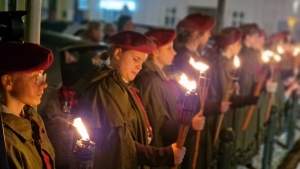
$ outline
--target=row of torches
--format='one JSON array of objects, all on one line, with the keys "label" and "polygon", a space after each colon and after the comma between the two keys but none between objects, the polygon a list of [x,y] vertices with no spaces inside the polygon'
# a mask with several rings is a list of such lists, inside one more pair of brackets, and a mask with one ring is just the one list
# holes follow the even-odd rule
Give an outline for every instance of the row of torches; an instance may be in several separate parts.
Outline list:
[{"label": "row of torches", "polygon": [[[201,62],[195,62],[193,58],[191,58],[190,63],[193,67],[199,71],[199,77],[198,82],[194,81],[190,81],[184,73],[180,77],[179,83],[187,89],[182,106],[182,111],[180,119],[180,124],[176,143],[178,148],[182,148],[184,144],[192,119],[195,115],[199,116],[203,116],[204,107],[210,81],[209,73],[207,73],[209,66]],[[91,141],[87,132],[80,118],[74,119],[74,126],[76,127],[82,138],[79,140],[77,140],[75,150],[76,151],[78,167],[83,169],[92,168],[93,166],[93,161],[95,150],[95,143]],[[273,58],[275,62],[271,63],[272,76],[271,79],[275,83],[277,75],[274,66],[277,63],[281,60],[280,54],[284,53],[283,47],[277,46],[277,53],[269,50],[263,51],[261,56],[264,63],[268,63]],[[226,96],[224,96],[223,101],[229,101],[230,97],[234,90],[234,84],[237,79],[236,75],[236,71],[240,65],[240,61],[238,56],[234,56],[233,62],[235,67],[231,74],[231,79],[229,83]],[[262,70],[259,76],[259,80],[255,89],[254,96],[259,96],[259,95],[267,74],[267,70]],[[195,149],[193,163],[193,169],[197,168],[196,167],[196,160],[198,155],[199,143],[201,134],[199,130],[196,135]],[[254,105],[250,106],[246,117],[242,127],[242,131],[246,130],[251,117],[255,107]],[[225,114],[221,114],[218,119],[217,128],[214,139],[214,146],[218,145],[217,144],[219,134],[224,115]],[[268,107],[266,114],[265,121],[267,121],[269,117],[270,113],[270,109],[272,105],[274,97],[274,93],[270,93]],[[295,48],[293,54],[296,58],[300,52],[300,48]],[[195,113],[195,109],[198,101],[200,101],[200,112]],[[176,169],[177,165],[172,168]]]}]

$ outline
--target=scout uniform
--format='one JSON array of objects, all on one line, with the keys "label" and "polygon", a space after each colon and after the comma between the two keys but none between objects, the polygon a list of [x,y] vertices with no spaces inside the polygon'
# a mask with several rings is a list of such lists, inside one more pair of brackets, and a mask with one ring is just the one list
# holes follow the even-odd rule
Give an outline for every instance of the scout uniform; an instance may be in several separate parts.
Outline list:
[{"label": "scout uniform", "polygon": [[[212,149],[210,148],[212,143],[210,130],[208,126],[212,123],[212,118],[207,116],[213,116],[220,113],[220,102],[206,102],[205,105],[204,116],[206,116],[206,123],[203,130],[201,132],[199,151],[197,162],[197,168],[208,168],[210,164],[212,157]],[[198,50],[193,51],[188,48],[186,44],[181,44],[177,40],[177,45],[174,47],[177,53],[174,58],[173,62],[173,66],[176,72],[180,72],[186,74],[190,80],[194,80],[197,81],[199,77],[199,71],[193,68],[189,61],[191,57],[196,61],[202,60]],[[190,34],[197,31],[204,32],[212,30],[216,22],[214,18],[210,16],[199,13],[187,15],[182,21],[178,22],[178,30],[177,34]],[[185,157],[182,164],[182,168],[192,168],[192,165],[195,148],[195,134],[186,139],[185,145],[187,149]],[[185,90],[181,90],[180,94],[183,95]],[[182,89],[180,86],[177,88]],[[199,110],[200,105],[197,109]]]},{"label": "scout uniform", "polygon": [[[237,42],[241,39],[242,34],[241,30],[237,28],[230,27],[228,28],[224,28],[215,38],[216,44],[219,48],[214,57],[216,60],[211,67],[211,83],[209,89],[208,99],[215,101],[221,101],[226,97],[232,76],[232,72],[236,69],[233,64],[233,60],[227,57],[224,52],[228,46],[233,44]],[[221,129],[222,128],[232,128],[235,133],[239,133],[241,128],[236,127],[237,123],[240,122],[238,118],[239,114],[235,113],[236,109],[244,106],[254,104],[257,102],[258,98],[247,95],[238,95],[238,89],[235,84],[234,90],[229,100],[232,103],[228,112],[225,113]],[[216,130],[215,126],[218,124],[214,123],[211,127],[210,125],[213,134]],[[217,122],[217,118],[215,118],[215,122]],[[212,137],[215,137],[214,133]],[[237,76],[237,73],[234,75]]]},{"label": "scout uniform", "polygon": [[[253,48],[246,45],[245,42],[242,42],[242,47],[240,52],[238,55],[240,59],[241,63],[238,76],[239,80],[240,91],[240,95],[253,95],[257,83],[258,77],[258,73],[260,70],[259,58],[260,56]],[[249,106],[245,106],[238,109],[236,109],[236,117],[235,115],[236,122],[235,126],[236,136],[235,149],[242,153],[243,155],[250,159],[251,156],[254,152],[254,147],[256,139],[255,138],[257,130],[258,125],[257,120],[257,109],[255,109],[253,113],[247,129],[243,132],[241,132],[241,129],[249,108]],[[246,24],[241,26],[241,28],[243,31],[243,35],[244,37],[248,35],[258,34],[259,29],[256,24]]]},{"label": "scout uniform", "polygon": [[[77,109],[77,116],[82,118],[85,123],[92,132],[91,139],[96,142],[96,150],[94,164],[94,168],[136,169],[145,167],[144,165],[153,166],[151,167],[164,165],[173,166],[174,162],[173,152],[171,146],[164,148],[158,149],[147,145],[153,137],[151,128],[143,106],[137,94],[136,90],[131,84],[124,81],[117,69],[110,67],[101,67],[103,68],[92,69],[75,84],[74,89],[80,96]],[[148,38],[140,33],[129,31],[124,31],[110,37],[110,40],[113,45],[126,49],[139,51],[145,53],[151,53],[156,47],[154,43]]]},{"label": "scout uniform", "polygon": [[[153,130],[153,138],[150,145],[157,147],[164,147],[176,142],[179,126],[179,119],[181,111],[181,102],[179,96],[178,90],[174,84],[174,82],[166,76],[165,72],[155,65],[149,57],[148,60],[143,64],[143,68],[137,76],[134,83],[137,87],[149,119],[149,121]],[[158,48],[162,46],[166,45],[172,42],[175,38],[176,34],[174,30],[170,29],[155,29],[145,33],[146,36],[153,40],[156,44]],[[159,167],[160,169],[165,168],[171,168],[167,166]]]},{"label": "scout uniform", "polygon": [[[8,155],[9,168],[20,169],[55,169],[55,155],[54,150],[48,138],[43,121],[38,113],[30,105],[25,105],[21,114],[21,116],[16,115],[3,105],[2,106],[2,113],[6,146],[6,151]],[[11,42],[0,42],[0,74],[2,75],[12,73],[16,73],[29,72],[47,69],[53,62],[53,56],[51,51],[36,44],[24,42],[25,43]]]}]

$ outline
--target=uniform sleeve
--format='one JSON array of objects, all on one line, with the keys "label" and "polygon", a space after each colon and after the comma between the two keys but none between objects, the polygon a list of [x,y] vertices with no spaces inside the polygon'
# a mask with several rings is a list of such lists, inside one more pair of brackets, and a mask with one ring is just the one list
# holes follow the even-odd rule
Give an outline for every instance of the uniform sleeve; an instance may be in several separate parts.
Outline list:
[{"label": "uniform sleeve", "polygon": [[254,96],[250,95],[248,96],[231,96],[230,100],[232,103],[230,107],[235,108],[241,107],[249,105],[256,105],[258,101],[259,97]]},{"label": "uniform sleeve", "polygon": [[7,151],[8,161],[9,168],[14,169],[24,168],[26,166],[23,163],[24,159],[22,158],[22,154],[18,149],[17,147],[13,146],[13,144],[7,143],[6,146]]},{"label": "uniform sleeve", "polygon": [[146,165],[152,167],[158,167],[166,165],[171,167],[174,166],[174,156],[173,151],[171,146],[169,146],[165,148],[154,148],[156,147],[142,145],[137,142],[134,142],[137,151],[138,163],[140,165]]},{"label": "uniform sleeve", "polygon": [[176,140],[178,129],[179,127],[178,118],[175,119],[170,117],[169,113],[175,113],[173,112],[168,112],[166,109],[164,104],[166,104],[160,88],[158,87],[154,87],[154,86],[150,84],[148,85],[138,85],[139,88],[142,101],[147,113],[149,121],[151,125],[154,137],[151,142],[151,144],[155,145],[157,147],[162,147],[167,146],[161,141],[163,140],[169,143],[170,142],[175,142]]},{"label": "uniform sleeve", "polygon": [[220,108],[221,102],[217,101],[214,101],[206,100],[204,110],[204,116],[207,117],[212,116],[216,116],[220,114],[221,114]]},{"label": "uniform sleeve", "polygon": [[102,81],[91,86],[80,98],[73,117],[81,117],[86,125],[90,128],[101,128],[106,126],[113,127],[118,127],[124,125],[123,112],[129,111],[128,104],[124,103],[124,101],[129,99],[127,94],[125,90],[121,90],[123,89],[115,83],[109,78],[107,78]]},{"label": "uniform sleeve", "polygon": [[211,83],[209,87],[209,97],[211,101],[217,102],[221,102],[226,96],[229,85],[230,79],[231,81],[231,76],[229,70],[227,70],[226,65],[227,67],[226,63],[222,64],[223,63],[217,63],[212,69],[212,73],[211,77],[212,79]]},{"label": "uniform sleeve", "polygon": [[91,140],[95,141],[96,145],[96,152],[94,158],[94,168],[104,168],[129,169],[137,167],[138,163],[137,158],[136,151],[133,140],[129,131],[126,125],[123,127],[119,127],[95,129],[93,131],[93,135]]},{"label": "uniform sleeve", "polygon": [[81,96],[76,112],[76,117],[81,117],[84,123],[87,127],[91,137],[91,140],[96,142],[96,151],[94,159],[94,168],[108,168],[131,169],[135,163],[137,167],[137,160],[133,138],[134,137],[131,133],[133,127],[126,123],[128,117],[127,117],[130,112],[128,101],[129,98],[125,90],[115,83],[114,83],[112,79],[107,78],[93,86]]}]

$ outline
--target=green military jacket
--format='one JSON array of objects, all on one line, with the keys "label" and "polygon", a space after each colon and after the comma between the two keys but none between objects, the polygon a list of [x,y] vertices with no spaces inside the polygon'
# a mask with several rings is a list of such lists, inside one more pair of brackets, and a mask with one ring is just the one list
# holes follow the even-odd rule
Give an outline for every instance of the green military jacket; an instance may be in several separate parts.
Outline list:
[{"label": "green military jacket", "polygon": [[[151,61],[146,61],[143,66],[143,68],[136,78],[134,83],[139,90],[140,96],[147,113],[153,132],[154,136],[150,144],[156,147],[164,147],[176,142],[177,132],[178,132],[179,120],[178,101],[180,105],[179,96],[174,93],[178,91],[173,84],[173,90],[168,83],[172,83],[171,81],[167,82],[164,73]],[[166,136],[161,133],[166,130],[170,132],[165,132]],[[164,126],[165,122],[172,126]],[[162,128],[163,126],[168,128]]]},{"label": "green military jacket", "polygon": [[[38,149],[33,142],[33,132],[30,121],[14,114],[7,108],[2,104],[2,115],[4,127],[5,140],[6,144],[6,151],[8,155],[8,161],[10,169],[43,169],[43,160],[39,153],[42,151]],[[55,168],[55,153],[53,148],[47,136],[44,125],[43,121],[36,111],[35,111],[33,107],[29,106],[24,106],[24,113],[32,115],[34,120],[43,127],[41,149],[48,154],[50,158],[50,162],[53,169]]]},{"label": "green military jacket", "polygon": [[[164,147],[168,146],[176,141],[177,136],[179,127],[179,118],[178,101],[181,106],[178,94],[176,95],[177,90],[175,85],[170,86],[168,83],[173,83],[170,79],[167,83],[164,73],[151,61],[149,60],[144,63],[143,68],[140,72],[136,78],[134,82],[135,86],[139,89],[140,96],[148,116],[149,121],[151,125],[153,133],[153,138],[149,145],[157,147]],[[160,168],[171,168],[166,166]]]},{"label": "green military jacket", "polygon": [[[135,146],[135,141],[143,145],[147,145],[148,141],[146,125],[146,117],[145,113],[139,105],[133,94],[131,93],[129,85],[124,82],[117,70],[110,68],[98,68],[90,71],[76,83],[75,88],[76,93],[80,95],[76,116],[83,118],[83,122],[87,125],[91,134],[91,139],[96,142],[96,150],[94,164],[94,168],[128,169],[145,168],[138,163],[142,157],[137,157],[137,150]],[[150,161],[145,163],[151,165]]]},{"label": "green military jacket", "polygon": [[[233,59],[229,59],[218,52],[218,53],[215,54],[218,56],[215,56],[216,60],[210,69],[211,69],[211,80],[208,92],[208,99],[212,101],[223,101],[225,98],[227,94],[230,85],[231,79],[231,75],[232,71],[234,71]],[[222,128],[232,127],[233,121],[233,113],[231,108],[224,116],[223,125],[222,123]],[[213,129],[214,132],[215,130],[215,125],[217,124],[214,124]],[[234,96],[234,90],[233,92],[232,96],[233,94]]]},{"label": "green military jacket", "polygon": [[[241,65],[239,69],[239,75],[240,95],[254,95],[254,90],[256,86],[258,78],[258,74],[260,70],[259,55],[254,49],[243,45],[243,46],[239,54],[240,62],[241,60]],[[255,140],[259,125],[258,121],[258,112],[256,108],[253,113],[247,128],[244,132],[241,132],[242,125],[247,115],[248,109],[249,111],[249,106],[245,106],[237,109],[235,115],[236,122],[233,129],[236,131],[236,141],[235,148],[244,151],[248,149],[250,154],[254,151]]]}]

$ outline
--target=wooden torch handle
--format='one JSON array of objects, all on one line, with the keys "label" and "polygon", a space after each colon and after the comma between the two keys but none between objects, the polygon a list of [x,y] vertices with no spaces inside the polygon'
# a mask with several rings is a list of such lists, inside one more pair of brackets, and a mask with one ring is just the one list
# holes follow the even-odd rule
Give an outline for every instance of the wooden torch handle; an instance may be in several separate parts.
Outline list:
[{"label": "wooden torch handle", "polygon": [[[264,70],[260,76],[257,84],[255,89],[254,96],[259,96],[261,89],[264,83],[265,78],[267,74],[267,70]],[[254,109],[255,109],[255,105],[251,105],[248,110],[247,114],[242,127],[242,132],[246,130],[247,128],[253,113]]]}]

